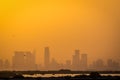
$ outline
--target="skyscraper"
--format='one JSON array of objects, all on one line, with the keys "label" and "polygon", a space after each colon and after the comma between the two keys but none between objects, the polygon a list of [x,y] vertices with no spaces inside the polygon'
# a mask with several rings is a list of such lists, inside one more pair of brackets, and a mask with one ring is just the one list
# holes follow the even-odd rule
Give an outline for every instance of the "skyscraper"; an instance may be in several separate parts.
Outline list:
[{"label": "skyscraper", "polygon": [[17,71],[28,70],[36,70],[36,66],[37,66],[35,62],[35,53],[33,53],[29,51],[16,51],[14,56],[13,57],[13,70],[19,70]]},{"label": "skyscraper", "polygon": [[13,57],[13,62],[12,60],[13,64],[13,70],[19,70],[20,71],[25,70],[25,60],[24,55],[25,57],[24,52],[20,51],[16,51],[14,56]]},{"label": "skyscraper", "polygon": [[32,53],[28,51],[28,52],[25,53],[25,60],[26,66],[26,70],[35,70],[36,68],[35,57],[35,53]]},{"label": "skyscraper", "polygon": [[45,47],[44,54],[44,66],[46,70],[49,70],[50,62],[50,54],[49,47]]},{"label": "skyscraper", "polygon": [[75,50],[75,55],[73,55],[73,59],[72,64],[73,70],[79,70],[80,68],[80,51],[79,50]]},{"label": "skyscraper", "polygon": [[81,54],[81,68],[82,70],[86,70],[87,68],[87,54]]}]

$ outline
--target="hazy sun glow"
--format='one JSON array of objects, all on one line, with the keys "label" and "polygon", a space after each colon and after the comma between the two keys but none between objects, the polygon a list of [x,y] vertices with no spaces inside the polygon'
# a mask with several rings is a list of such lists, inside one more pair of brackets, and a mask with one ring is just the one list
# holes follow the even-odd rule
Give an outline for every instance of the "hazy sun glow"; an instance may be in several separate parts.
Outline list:
[{"label": "hazy sun glow", "polygon": [[120,1],[118,0],[54,0],[1,0],[0,3],[0,58],[5,59],[9,59],[9,61],[14,54],[14,51],[21,51],[19,50],[27,51],[31,51],[36,50],[37,63],[43,63],[43,53],[44,47],[49,46],[51,51],[51,57],[55,57],[58,61],[59,62],[63,62],[68,59],[71,59],[75,49],[80,49],[81,53],[87,53],[89,57],[89,61],[96,60],[94,59],[100,58],[105,59],[110,58],[119,59],[120,55],[120,31],[119,33],[120,27]]}]

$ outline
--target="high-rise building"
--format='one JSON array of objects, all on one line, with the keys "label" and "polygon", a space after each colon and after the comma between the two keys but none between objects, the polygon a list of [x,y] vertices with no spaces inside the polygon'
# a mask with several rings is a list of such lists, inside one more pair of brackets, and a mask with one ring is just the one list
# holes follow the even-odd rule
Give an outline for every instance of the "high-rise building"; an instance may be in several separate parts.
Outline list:
[{"label": "high-rise building", "polygon": [[49,70],[50,62],[50,54],[49,47],[45,47],[44,54],[44,66],[46,70]]},{"label": "high-rise building", "polygon": [[25,70],[25,60],[24,55],[25,57],[24,52],[20,51],[16,51],[14,56],[13,57],[13,62],[12,60],[13,64],[13,70],[17,70],[20,71]]},{"label": "high-rise building", "polygon": [[74,70],[79,70],[80,68],[80,51],[79,50],[75,50],[75,55],[73,55],[72,68]]},{"label": "high-rise building", "polygon": [[27,52],[25,54],[25,58],[26,70],[36,70],[35,55],[35,53]]},{"label": "high-rise building", "polygon": [[82,70],[86,70],[87,68],[87,54],[81,54],[81,68]]},{"label": "high-rise building", "polygon": [[13,57],[13,70],[23,71],[24,70],[36,70],[37,64],[36,66],[35,59],[35,53],[31,53],[30,51],[16,51],[14,56]]}]

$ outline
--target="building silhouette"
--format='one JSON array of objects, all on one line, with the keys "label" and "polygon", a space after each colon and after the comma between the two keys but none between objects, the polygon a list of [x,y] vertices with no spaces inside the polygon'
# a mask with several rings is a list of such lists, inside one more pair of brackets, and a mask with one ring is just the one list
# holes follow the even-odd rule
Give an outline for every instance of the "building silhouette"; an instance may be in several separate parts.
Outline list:
[{"label": "building silhouette", "polygon": [[59,70],[60,69],[59,66],[60,66],[58,62],[53,58],[52,59],[50,66],[50,70]]},{"label": "building silhouette", "polygon": [[72,69],[75,70],[79,70],[80,68],[80,51],[79,50],[75,50],[75,55],[73,55],[72,64]]},{"label": "building silhouette", "polygon": [[5,60],[3,64],[4,69],[5,71],[9,71],[10,69],[10,64],[9,60]]},{"label": "building silhouette", "polygon": [[86,70],[88,65],[87,58],[87,54],[81,54],[81,63],[80,65],[81,67],[80,66],[81,70]]},{"label": "building silhouette", "polygon": [[35,59],[35,53],[31,53],[30,51],[16,51],[14,56],[13,57],[13,62],[12,60],[13,64],[12,62],[13,67],[12,65],[13,69],[13,70],[18,71],[32,70],[36,70],[37,64],[36,66]]},{"label": "building silhouette", "polygon": [[3,69],[3,61],[4,60],[0,59],[0,71],[4,70]]},{"label": "building silhouette", "polygon": [[13,68],[13,70],[18,71],[24,71],[25,69],[25,56],[24,58],[25,55],[23,51],[15,51],[15,53],[12,59],[14,60],[12,60],[13,64],[12,62]]},{"label": "building silhouette", "polygon": [[93,63],[93,69],[96,70],[100,70],[98,71],[102,70],[105,70],[106,69],[104,63],[105,62],[101,59],[99,59],[94,62]]},{"label": "building silhouette", "polygon": [[54,57],[50,62],[50,52],[49,47],[45,47],[44,50],[44,65],[42,66],[41,64],[37,65],[36,62],[36,58],[35,56],[36,52],[34,51],[35,52],[27,51],[16,51],[14,52],[14,56],[12,58],[12,66],[8,60],[2,61],[4,60],[0,59],[0,71],[6,71],[10,70],[17,71],[26,71],[45,70],[49,71],[47,70],[53,70],[68,69],[76,71],[84,70],[82,71],[88,70],[95,71],[93,70],[97,71],[96,70],[100,71],[101,69],[101,71],[105,70],[110,71],[114,70],[112,71],[120,70],[120,66],[118,61],[115,61],[111,59],[108,59],[106,63],[108,64],[104,64],[104,63],[103,59],[98,59],[94,61],[91,65],[88,65],[88,55],[84,53],[85,54],[80,54],[80,51],[79,50],[75,50],[74,55],[73,55],[71,60],[66,60],[65,64],[57,62],[57,61]]},{"label": "building silhouette", "polygon": [[111,70],[120,70],[120,66],[118,62],[111,60],[113,59],[108,59],[107,62],[107,66],[108,68],[106,69]]},{"label": "building silhouette", "polygon": [[50,54],[49,47],[45,47],[44,52],[44,66],[46,70],[49,70],[50,64]]},{"label": "building silhouette", "polygon": [[25,54],[24,58],[25,56],[25,62],[26,70],[36,70],[37,64],[36,66],[35,57],[35,53],[31,53],[30,51],[26,52],[25,52],[24,56]]}]

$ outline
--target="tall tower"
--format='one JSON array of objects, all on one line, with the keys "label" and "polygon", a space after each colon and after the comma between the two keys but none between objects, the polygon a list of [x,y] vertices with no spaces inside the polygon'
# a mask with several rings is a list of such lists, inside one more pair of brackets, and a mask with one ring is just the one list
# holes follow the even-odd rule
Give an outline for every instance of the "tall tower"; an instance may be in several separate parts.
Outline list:
[{"label": "tall tower", "polygon": [[86,70],[87,68],[87,54],[81,54],[81,66],[82,70]]},{"label": "tall tower", "polygon": [[79,50],[75,50],[75,55],[73,55],[73,59],[72,64],[74,70],[79,70],[80,68],[80,51]]},{"label": "tall tower", "polygon": [[50,54],[49,47],[45,47],[44,54],[44,66],[46,70],[49,70],[50,62]]}]

